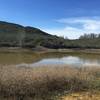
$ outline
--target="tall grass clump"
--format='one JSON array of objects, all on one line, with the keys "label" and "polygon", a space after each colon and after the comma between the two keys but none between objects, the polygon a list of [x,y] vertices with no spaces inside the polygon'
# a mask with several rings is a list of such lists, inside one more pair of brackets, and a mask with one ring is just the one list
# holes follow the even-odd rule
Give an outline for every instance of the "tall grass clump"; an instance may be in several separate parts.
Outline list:
[{"label": "tall grass clump", "polygon": [[[51,66],[42,67],[26,68],[22,67],[8,66],[0,66],[0,96],[4,98],[13,97],[18,99],[8,99],[11,100],[33,100],[30,98],[34,98],[34,100],[51,100],[50,98],[61,93],[66,92],[87,91],[85,90],[100,90],[100,68],[96,67],[92,67],[76,68],[64,66],[61,67],[59,64],[59,66],[49,67]],[[31,99],[26,99],[29,98]],[[47,99],[48,98],[50,99]]]}]

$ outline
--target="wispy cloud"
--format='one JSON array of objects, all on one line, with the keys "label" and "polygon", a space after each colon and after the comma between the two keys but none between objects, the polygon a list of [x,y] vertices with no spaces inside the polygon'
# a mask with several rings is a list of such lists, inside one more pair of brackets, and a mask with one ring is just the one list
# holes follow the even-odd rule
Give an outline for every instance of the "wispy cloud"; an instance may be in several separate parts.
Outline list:
[{"label": "wispy cloud", "polygon": [[72,24],[76,24],[76,28],[79,23],[82,27],[82,29],[84,29],[86,31],[95,31],[99,30],[100,32],[100,18],[98,17],[90,17],[92,18],[84,17],[76,17],[78,18],[74,18],[60,19],[56,21],[60,23]]},{"label": "wispy cloud", "polygon": [[64,27],[59,29],[60,28],[52,29],[46,29],[46,31],[52,34],[54,34],[60,36],[67,36],[69,38],[74,39],[72,38],[77,38],[81,35],[85,33],[99,33],[100,31],[100,17],[99,17],[93,16],[95,17],[82,17],[68,18],[64,18],[56,20],[56,22],[61,23],[65,25]]}]

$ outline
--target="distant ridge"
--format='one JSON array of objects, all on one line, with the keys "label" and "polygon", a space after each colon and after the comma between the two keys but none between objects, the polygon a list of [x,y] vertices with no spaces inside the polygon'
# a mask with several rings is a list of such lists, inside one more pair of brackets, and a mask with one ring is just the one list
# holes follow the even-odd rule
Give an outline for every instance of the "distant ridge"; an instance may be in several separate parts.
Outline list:
[{"label": "distant ridge", "polygon": [[76,49],[100,49],[100,34],[97,34],[99,35],[93,33],[89,34],[85,34],[78,39],[73,40],[67,39],[62,38],[64,37],[60,37],[53,35],[52,35],[37,28],[29,26],[23,26],[18,24],[12,23],[1,21],[0,22],[0,47],[13,47],[30,48],[35,48],[39,47],[55,49],[69,48]]},{"label": "distant ridge", "polygon": [[0,22],[0,47],[27,47],[32,48],[38,46],[38,45],[41,46],[52,48],[60,48],[62,46],[63,48],[63,45],[62,45],[58,43],[63,42],[61,41],[63,40],[59,41],[60,38],[56,36],[51,35],[37,28],[29,26],[25,26],[27,27],[21,25],[7,22],[1,21]]}]

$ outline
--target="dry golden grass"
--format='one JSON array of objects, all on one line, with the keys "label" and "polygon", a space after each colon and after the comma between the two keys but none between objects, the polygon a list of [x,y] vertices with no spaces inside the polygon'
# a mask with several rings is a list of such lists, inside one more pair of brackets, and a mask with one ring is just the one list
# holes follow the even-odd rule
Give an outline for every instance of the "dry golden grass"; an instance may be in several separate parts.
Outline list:
[{"label": "dry golden grass", "polygon": [[[58,95],[59,93],[79,91],[94,90],[100,90],[100,67],[93,67],[75,68],[63,66],[55,66],[49,67],[51,66],[42,67],[28,68],[20,67],[20,68],[13,66],[0,66],[0,96],[7,97],[15,96],[16,97],[21,98],[19,99],[11,99],[14,100],[24,100],[24,97],[40,98],[42,99],[41,100],[51,100],[52,99],[45,99],[47,95],[47,97],[53,95]],[[35,100],[40,100],[39,98]]]},{"label": "dry golden grass", "polygon": [[83,93],[79,92],[81,93],[73,93],[69,95],[62,96],[61,99],[62,100],[100,100],[100,92],[90,93],[92,92],[81,92]]}]

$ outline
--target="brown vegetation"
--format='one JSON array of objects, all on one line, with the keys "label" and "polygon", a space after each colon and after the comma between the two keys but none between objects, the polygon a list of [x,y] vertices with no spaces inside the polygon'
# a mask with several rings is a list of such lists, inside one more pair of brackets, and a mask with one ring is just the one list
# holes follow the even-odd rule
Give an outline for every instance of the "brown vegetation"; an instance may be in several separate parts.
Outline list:
[{"label": "brown vegetation", "polygon": [[100,92],[96,92],[98,91],[94,92],[87,92],[73,93],[68,95],[68,94],[64,96],[61,97],[61,100],[100,100]]},{"label": "brown vegetation", "polygon": [[[49,98],[59,94],[73,92],[81,91],[98,90],[99,92],[100,88],[100,67],[93,67],[75,68],[63,66],[55,66],[49,67],[51,66],[41,67],[29,68],[10,66],[0,66],[0,96],[4,98],[12,97],[16,97],[18,99],[9,99],[10,100],[25,100],[26,97],[34,98],[34,100],[53,100]],[[28,99],[26,100],[31,100],[32,99]],[[8,99],[4,99],[4,100],[8,100]],[[38,99],[35,99],[36,98]],[[50,99],[47,99],[48,98]]]}]

